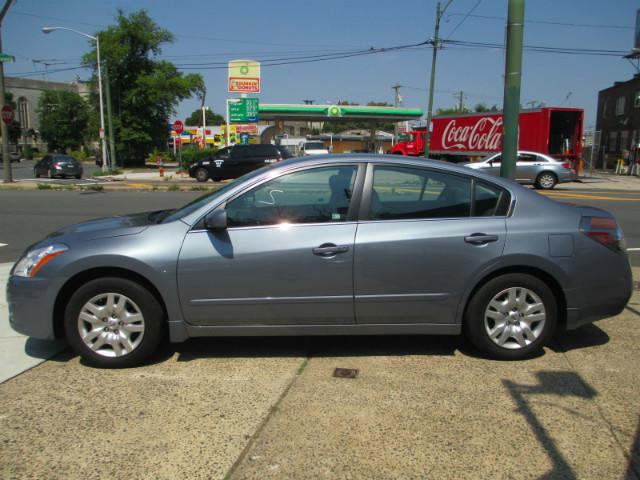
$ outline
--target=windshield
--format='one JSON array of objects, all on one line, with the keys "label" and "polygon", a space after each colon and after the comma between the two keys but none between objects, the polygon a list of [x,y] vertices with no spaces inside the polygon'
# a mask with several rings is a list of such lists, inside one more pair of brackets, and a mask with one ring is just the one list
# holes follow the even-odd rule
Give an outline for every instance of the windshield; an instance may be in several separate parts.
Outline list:
[{"label": "windshield", "polygon": [[325,149],[324,143],[320,142],[307,142],[305,145],[305,150],[321,150]]},{"label": "windshield", "polygon": [[163,219],[161,223],[166,223],[178,220],[194,212],[221,195],[225,193],[244,181],[263,173],[266,169],[270,168],[274,165],[272,164],[253,171],[245,175],[235,179],[223,186],[219,189],[199,197],[180,208],[172,211]]}]

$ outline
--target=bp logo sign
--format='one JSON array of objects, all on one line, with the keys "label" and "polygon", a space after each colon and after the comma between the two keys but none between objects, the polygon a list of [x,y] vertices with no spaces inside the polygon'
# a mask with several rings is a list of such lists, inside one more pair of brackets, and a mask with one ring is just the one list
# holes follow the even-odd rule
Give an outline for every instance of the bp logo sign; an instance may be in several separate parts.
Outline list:
[{"label": "bp logo sign", "polygon": [[340,117],[342,116],[342,112],[340,107],[336,106],[331,106],[328,110],[328,116],[331,117]]}]

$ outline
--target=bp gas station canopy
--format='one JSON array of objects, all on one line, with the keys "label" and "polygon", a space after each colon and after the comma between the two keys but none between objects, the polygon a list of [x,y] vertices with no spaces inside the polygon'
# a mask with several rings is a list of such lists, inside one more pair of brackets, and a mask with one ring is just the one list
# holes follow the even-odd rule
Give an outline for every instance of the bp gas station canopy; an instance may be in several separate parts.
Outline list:
[{"label": "bp gas station canopy", "polygon": [[260,121],[276,120],[319,121],[343,120],[356,119],[374,121],[398,121],[415,120],[421,118],[423,113],[421,109],[377,106],[344,105],[288,104],[264,104],[260,103],[258,108]]}]

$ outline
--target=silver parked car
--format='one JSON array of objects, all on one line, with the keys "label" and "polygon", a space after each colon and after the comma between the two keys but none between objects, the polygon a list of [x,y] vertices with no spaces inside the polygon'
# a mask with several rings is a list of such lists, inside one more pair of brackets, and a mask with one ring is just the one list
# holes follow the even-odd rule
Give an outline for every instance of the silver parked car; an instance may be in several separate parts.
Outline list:
[{"label": "silver parked car", "polygon": [[[526,151],[519,151],[517,159],[515,175],[515,180],[522,184],[534,185],[538,189],[553,189],[557,183],[571,182],[576,180],[576,173],[570,162],[557,160],[547,155],[539,153]],[[501,162],[501,153],[497,153],[488,156],[477,162],[465,164],[465,166],[496,176],[500,176]]]},{"label": "silver parked car", "polygon": [[538,352],[558,327],[569,329],[622,312],[630,296],[633,282],[621,230],[612,214],[599,209],[560,204],[508,180],[489,176],[480,171],[439,162],[379,155],[332,155],[290,159],[250,173],[178,209],[100,219],[65,227],[29,248],[13,268],[7,287],[11,325],[19,332],[44,340],[65,336],[73,348],[90,363],[108,368],[136,365],[154,352],[166,334],[174,343],[200,336],[310,335],[466,334],[481,351],[495,358],[520,359]]}]

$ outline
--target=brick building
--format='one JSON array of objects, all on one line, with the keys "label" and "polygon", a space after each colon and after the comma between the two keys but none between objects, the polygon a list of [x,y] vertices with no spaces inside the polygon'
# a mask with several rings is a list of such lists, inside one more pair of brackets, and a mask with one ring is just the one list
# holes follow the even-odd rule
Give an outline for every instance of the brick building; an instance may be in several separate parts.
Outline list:
[{"label": "brick building", "polygon": [[632,79],[614,83],[614,85],[600,91],[598,97],[598,107],[596,125],[596,130],[601,132],[600,143],[601,160],[605,159],[609,167],[615,165],[615,161],[622,156],[624,150],[632,150],[637,147],[640,142],[640,74],[636,74]]}]

